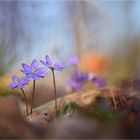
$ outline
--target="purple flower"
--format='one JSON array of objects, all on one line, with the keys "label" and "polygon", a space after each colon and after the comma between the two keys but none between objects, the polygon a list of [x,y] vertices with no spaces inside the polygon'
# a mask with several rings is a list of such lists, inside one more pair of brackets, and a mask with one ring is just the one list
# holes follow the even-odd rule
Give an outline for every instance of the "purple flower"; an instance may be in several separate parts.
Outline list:
[{"label": "purple flower", "polygon": [[66,85],[67,85],[73,89],[73,90],[80,91],[81,93],[82,89],[82,83],[78,83],[78,82],[72,80],[68,80],[66,83]]},{"label": "purple flower", "polygon": [[68,64],[71,65],[75,66],[76,65],[79,63],[79,58],[76,56],[74,56],[70,58]]},{"label": "purple flower", "polygon": [[75,81],[79,83],[82,83],[88,80],[88,75],[77,70],[76,70],[72,73],[71,78],[71,80]]},{"label": "purple flower", "polygon": [[82,91],[82,86],[84,83],[85,82],[88,80],[88,75],[77,70],[75,70],[74,73],[72,73],[70,80],[68,80],[66,84],[72,88],[73,89],[77,91]]},{"label": "purple flower", "polygon": [[13,76],[12,78],[13,82],[12,83],[8,85],[8,87],[13,89],[16,88],[20,88],[20,89],[24,88],[25,85],[29,83],[29,80],[27,76],[24,77],[20,79],[20,78],[14,75]]},{"label": "purple flower", "polygon": [[38,80],[43,77],[46,76],[47,76],[47,71],[46,73],[47,69],[45,68],[39,68],[38,65],[37,60],[33,60],[30,67],[29,65],[23,63],[22,65],[23,69],[24,70],[20,70],[30,78],[35,79],[33,80]]},{"label": "purple flower", "polygon": [[106,86],[105,85],[105,81],[104,80],[100,78],[96,78],[94,81],[93,79],[93,83],[94,87],[99,88]]},{"label": "purple flower", "polygon": [[49,68],[49,69],[54,70],[61,71],[65,68],[64,67],[61,63],[56,63],[54,65],[48,55],[45,57],[46,61],[45,62],[41,60],[40,60],[42,64],[43,64]]}]

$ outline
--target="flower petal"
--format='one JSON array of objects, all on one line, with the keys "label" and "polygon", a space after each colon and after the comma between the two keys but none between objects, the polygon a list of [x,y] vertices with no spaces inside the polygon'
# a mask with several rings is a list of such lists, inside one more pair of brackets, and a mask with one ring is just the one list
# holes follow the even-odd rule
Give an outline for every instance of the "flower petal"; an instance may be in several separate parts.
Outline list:
[{"label": "flower petal", "polygon": [[31,64],[31,69],[37,69],[38,68],[38,64],[37,60],[34,59]]},{"label": "flower petal", "polygon": [[15,82],[19,81],[19,78],[15,75],[13,75],[12,78],[13,81]]},{"label": "flower petal", "polygon": [[55,69],[51,66],[53,65],[48,64],[48,63],[41,60],[40,61],[40,62],[50,69]]},{"label": "flower petal", "polygon": [[45,59],[46,57],[46,62],[48,65],[52,65],[52,62],[48,55],[46,55]]},{"label": "flower petal", "polygon": [[71,65],[77,65],[79,62],[79,58],[76,56],[74,56],[70,58],[68,64]]},{"label": "flower petal", "polygon": [[38,68],[37,70],[37,74],[42,77],[43,75],[43,77],[46,76],[47,76],[47,69],[45,68]]},{"label": "flower petal", "polygon": [[82,84],[78,83],[76,83],[76,82],[72,80],[68,80],[66,84],[72,88],[73,89],[77,91],[80,91],[81,93],[82,89]]},{"label": "flower petal", "polygon": [[14,82],[13,82],[7,86],[10,88],[12,88],[12,89],[17,87],[18,85],[18,83]]},{"label": "flower petal", "polygon": [[40,61],[43,65],[47,66],[49,65],[45,64],[47,63],[41,60]]},{"label": "flower petal", "polygon": [[25,77],[27,77],[27,79],[33,78],[32,77],[32,73],[31,73]]},{"label": "flower petal", "polygon": [[28,75],[32,72],[30,71],[22,70],[20,71],[27,75]]},{"label": "flower petal", "polygon": [[25,71],[31,71],[31,67],[24,63],[22,63],[22,66]]},{"label": "flower petal", "polygon": [[56,63],[54,66],[54,70],[61,71],[65,68],[64,67],[61,63]]},{"label": "flower petal", "polygon": [[77,91],[82,92],[82,86],[79,84],[78,84],[74,86],[74,89]]},{"label": "flower petal", "polygon": [[24,88],[24,86],[21,82],[17,87],[21,89],[22,88]]},{"label": "flower petal", "polygon": [[105,81],[102,79],[97,79],[93,81],[93,83],[94,87],[99,88],[103,87],[104,85],[105,87]]},{"label": "flower petal", "polygon": [[29,83],[29,79],[26,75],[26,77],[23,77],[20,81],[20,83],[24,85]]},{"label": "flower petal", "polygon": [[37,74],[33,74],[32,77],[34,80],[40,80],[40,78]]}]

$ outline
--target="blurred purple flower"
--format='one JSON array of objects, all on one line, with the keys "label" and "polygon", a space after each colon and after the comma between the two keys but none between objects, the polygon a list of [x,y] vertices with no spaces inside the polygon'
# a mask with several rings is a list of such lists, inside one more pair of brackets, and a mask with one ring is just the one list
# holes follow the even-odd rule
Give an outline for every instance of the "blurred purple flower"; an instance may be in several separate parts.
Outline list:
[{"label": "blurred purple flower", "polygon": [[31,64],[31,66],[27,66],[29,65],[23,63],[22,65],[23,69],[23,70],[20,71],[22,72],[28,76],[30,78],[35,79],[33,80],[38,80],[43,77],[46,76],[47,76],[47,69],[45,68],[38,68],[38,65],[37,60],[33,60]]},{"label": "blurred purple flower", "polygon": [[68,80],[66,83],[66,85],[67,85],[73,89],[73,90],[80,91],[81,93],[82,89],[82,83],[78,83],[78,82],[72,80]]},{"label": "blurred purple flower", "polygon": [[105,83],[104,79],[96,77],[96,75],[92,73],[83,73],[78,70],[75,70],[72,74],[70,78],[66,83],[66,85],[70,87],[74,90],[78,91],[82,91],[82,87],[84,83],[89,81],[93,83],[94,87],[99,88],[103,87],[104,85],[105,87]]},{"label": "blurred purple flower", "polygon": [[94,81],[93,79],[93,83],[94,87],[99,88],[106,86],[105,85],[105,81],[104,80],[100,78],[96,78]]},{"label": "blurred purple flower", "polygon": [[49,68],[50,69],[54,71],[54,70],[61,71],[65,68],[64,67],[61,63],[57,63],[53,64],[51,60],[47,54],[45,58],[47,60],[45,61],[40,60],[42,64],[43,64]]},{"label": "blurred purple flower", "polygon": [[72,73],[70,80],[68,80],[66,84],[72,88],[73,89],[77,91],[82,91],[82,86],[84,83],[85,82],[88,80],[88,75],[77,70],[75,70],[74,73]]},{"label": "blurred purple flower", "polygon": [[8,85],[8,87],[13,89],[16,88],[20,88],[20,89],[24,88],[25,85],[29,83],[29,78],[26,76],[20,79],[20,78],[14,75],[13,76],[12,78],[13,82],[12,83]]},{"label": "blurred purple flower", "polygon": [[68,62],[69,65],[73,65],[74,66],[78,64],[79,62],[79,58],[76,56],[74,56],[70,58]]},{"label": "blurred purple flower", "polygon": [[79,71],[80,70],[76,70],[72,73],[71,78],[72,80],[78,82],[78,83],[82,83],[88,80],[88,75]]}]

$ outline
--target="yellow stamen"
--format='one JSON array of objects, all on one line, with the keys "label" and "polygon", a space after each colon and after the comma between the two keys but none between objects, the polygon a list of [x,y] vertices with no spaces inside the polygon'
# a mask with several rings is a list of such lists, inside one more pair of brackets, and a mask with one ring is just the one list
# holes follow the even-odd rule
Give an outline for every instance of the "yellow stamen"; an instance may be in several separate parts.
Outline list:
[{"label": "yellow stamen", "polygon": [[32,73],[36,73],[36,70],[32,70]]}]

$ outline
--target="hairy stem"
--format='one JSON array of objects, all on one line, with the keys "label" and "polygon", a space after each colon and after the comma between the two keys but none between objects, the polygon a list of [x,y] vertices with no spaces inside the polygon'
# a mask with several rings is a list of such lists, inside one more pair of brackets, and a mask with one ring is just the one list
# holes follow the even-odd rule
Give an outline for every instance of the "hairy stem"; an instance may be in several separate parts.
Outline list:
[{"label": "hairy stem", "polygon": [[33,103],[35,91],[35,80],[33,80],[33,89],[31,101],[31,110],[30,114],[32,114],[33,107]]},{"label": "hairy stem", "polygon": [[55,111],[57,114],[57,101],[56,90],[56,86],[55,77],[54,70],[52,70],[53,80],[54,89],[54,93],[55,105]]},{"label": "hairy stem", "polygon": [[21,87],[21,90],[25,99],[26,107],[27,117],[29,115],[28,108],[28,104],[26,96],[24,91]]}]

